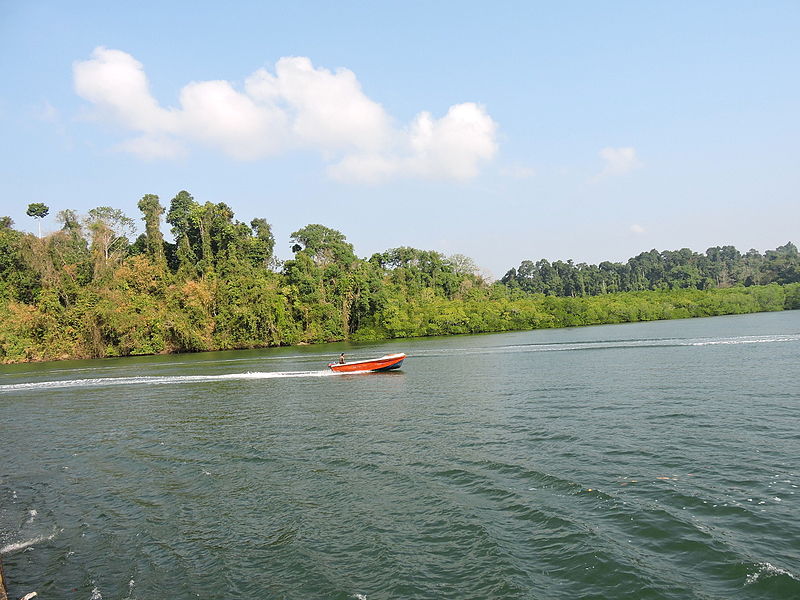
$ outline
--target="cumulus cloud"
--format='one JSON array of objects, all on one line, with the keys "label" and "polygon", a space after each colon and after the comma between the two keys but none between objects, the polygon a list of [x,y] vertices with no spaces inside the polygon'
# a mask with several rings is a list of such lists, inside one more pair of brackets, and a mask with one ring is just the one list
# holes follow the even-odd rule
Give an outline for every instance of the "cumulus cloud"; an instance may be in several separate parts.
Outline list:
[{"label": "cumulus cloud", "polygon": [[245,89],[247,94],[265,107],[275,107],[288,117],[293,141],[300,145],[327,151],[358,149],[376,151],[388,144],[392,135],[391,123],[382,106],[365,96],[354,73],[347,69],[338,69],[335,73],[323,68],[315,68],[309,59],[304,57],[281,58],[276,64],[274,76],[264,69],[257,70],[246,82]]},{"label": "cumulus cloud", "polygon": [[451,106],[446,115],[437,119],[427,112],[420,112],[407,127],[398,127],[382,106],[365,95],[354,73],[347,69],[330,70],[314,66],[306,57],[281,57],[272,73],[261,68],[247,78],[241,91],[226,81],[189,82],[179,93],[179,107],[165,108],[153,97],[143,65],[123,51],[98,47],[89,60],[76,62],[73,67],[75,91],[94,106],[97,115],[138,135],[118,145],[118,149],[156,160],[184,155],[194,143],[218,149],[236,159],[255,160],[298,149],[319,151],[329,163],[328,174],[343,181],[377,182],[400,177],[467,179],[478,174],[481,164],[493,158],[497,150],[495,122],[481,105],[466,103]]},{"label": "cumulus cloud", "polygon": [[406,131],[398,136],[395,144],[383,152],[372,152],[351,154],[329,169],[329,174],[338,179],[374,182],[393,177],[405,175],[426,178],[468,179],[477,175],[480,163],[493,157],[497,149],[495,135],[496,125],[483,108],[473,103],[466,103],[452,106],[444,117],[435,120],[428,112],[420,113]]},{"label": "cumulus cloud", "polygon": [[636,155],[636,150],[632,147],[622,147],[618,148],[606,147],[601,150],[599,155],[605,162],[605,166],[598,177],[604,177],[624,175],[642,166]]},{"label": "cumulus cloud", "polygon": [[179,126],[179,116],[176,112],[161,108],[150,93],[149,84],[142,65],[126,52],[99,47],[94,50],[91,60],[74,63],[73,68],[75,90],[83,98],[95,104],[100,114],[118,122],[123,126],[146,133],[175,133]]},{"label": "cumulus cloud", "polygon": [[642,234],[646,232],[645,228],[638,224],[632,224],[630,227],[630,231],[636,234]]}]

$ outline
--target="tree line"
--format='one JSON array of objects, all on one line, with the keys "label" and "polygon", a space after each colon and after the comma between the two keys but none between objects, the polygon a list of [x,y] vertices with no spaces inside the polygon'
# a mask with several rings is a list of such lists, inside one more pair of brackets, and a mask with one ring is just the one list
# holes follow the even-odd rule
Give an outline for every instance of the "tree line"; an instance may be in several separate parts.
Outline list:
[{"label": "tree line", "polygon": [[[197,202],[187,191],[180,191],[165,208],[157,195],[147,194],[138,203],[145,231],[134,238],[135,221],[118,209],[99,206],[82,215],[66,208],[56,215],[61,228],[44,236],[20,232],[9,217],[0,217],[0,362],[11,362],[261,347],[347,340],[357,341],[717,315],[800,307],[797,250],[790,244],[755,258],[752,251],[743,256],[728,246],[717,260],[711,248],[704,258],[684,250],[674,253],[645,253],[623,265],[605,262],[598,266],[526,261],[494,284],[484,280],[471,258],[406,247],[394,248],[360,259],[342,232],[312,223],[290,234],[293,257],[283,262],[275,259],[275,239],[267,219],[240,222],[226,203]],[[30,204],[27,214],[40,222],[50,212],[46,204]],[[161,231],[162,219],[170,226],[173,242],[166,241]],[[679,272],[691,268],[692,277],[680,279]]]},{"label": "tree line", "polygon": [[784,284],[800,282],[800,255],[795,245],[790,242],[773,250],[768,250],[763,255],[753,248],[744,254],[731,245],[709,248],[704,255],[685,248],[675,251],[658,251],[654,249],[631,258],[626,263],[602,262],[598,265],[558,260],[552,263],[543,259],[536,262],[525,260],[519,266],[508,271],[500,280],[506,285],[529,292],[560,296],[594,296],[607,293],[652,290],[724,288],[734,286],[766,285],[772,283]]}]

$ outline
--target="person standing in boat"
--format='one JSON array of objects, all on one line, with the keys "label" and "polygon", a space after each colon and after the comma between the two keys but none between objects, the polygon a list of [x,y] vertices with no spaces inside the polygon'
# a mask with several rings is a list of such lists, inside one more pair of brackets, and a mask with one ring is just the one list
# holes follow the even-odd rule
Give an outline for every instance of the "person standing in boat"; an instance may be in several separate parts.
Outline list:
[{"label": "person standing in boat", "polygon": [[345,362],[345,354],[343,353],[341,353],[339,359],[339,364],[344,364]]}]

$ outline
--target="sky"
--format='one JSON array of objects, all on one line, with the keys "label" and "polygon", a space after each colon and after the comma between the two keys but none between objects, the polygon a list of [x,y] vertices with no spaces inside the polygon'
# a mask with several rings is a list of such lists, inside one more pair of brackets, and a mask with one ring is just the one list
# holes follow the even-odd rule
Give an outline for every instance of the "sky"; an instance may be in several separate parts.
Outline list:
[{"label": "sky", "polygon": [[16,227],[35,233],[37,224],[24,213],[32,201],[50,206],[42,231],[57,230],[56,213],[67,208],[83,213],[97,206],[119,207],[143,226],[136,204],[144,194],[157,194],[166,207],[177,192],[186,189],[200,202],[226,202],[244,223],[261,216],[272,224],[279,258],[290,258],[290,233],[314,222],[343,232],[361,257],[401,245],[467,255],[497,279],[524,260],[624,261],[642,251],[732,245],[764,251],[800,238],[800,2],[586,2],[414,2],[319,1],[271,2],[130,2],[0,0],[0,215],[12,216]]}]

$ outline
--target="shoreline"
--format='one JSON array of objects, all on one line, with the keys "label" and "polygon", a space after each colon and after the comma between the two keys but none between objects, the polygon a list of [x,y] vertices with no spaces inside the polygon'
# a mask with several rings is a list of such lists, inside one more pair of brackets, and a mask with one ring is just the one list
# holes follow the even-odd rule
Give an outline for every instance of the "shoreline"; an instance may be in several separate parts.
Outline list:
[{"label": "shoreline", "polygon": [[[717,314],[703,315],[691,315],[679,317],[646,318],[577,324],[557,325],[509,329],[492,329],[455,333],[411,335],[378,338],[348,339],[314,342],[307,342],[303,341],[292,344],[268,345],[251,345],[239,347],[211,348],[196,350],[181,349],[173,351],[154,353],[136,353],[113,355],[97,357],[89,357],[76,355],[57,358],[30,359],[13,361],[0,360],[0,366],[6,366],[30,364],[57,363],[69,361],[102,360],[152,356],[167,356],[183,354],[197,354],[205,352],[230,352],[250,350],[260,350],[274,348],[311,347],[326,344],[349,343],[371,343],[388,342],[394,340],[439,337],[452,337],[464,335],[475,335],[520,332],[547,329],[565,329],[579,327],[590,327],[594,326],[691,319],[775,312],[781,312],[800,309],[796,308],[780,308],[741,312],[722,312]],[[642,292],[625,292],[624,294],[637,293]],[[5,600],[1,595],[0,600]]]}]

